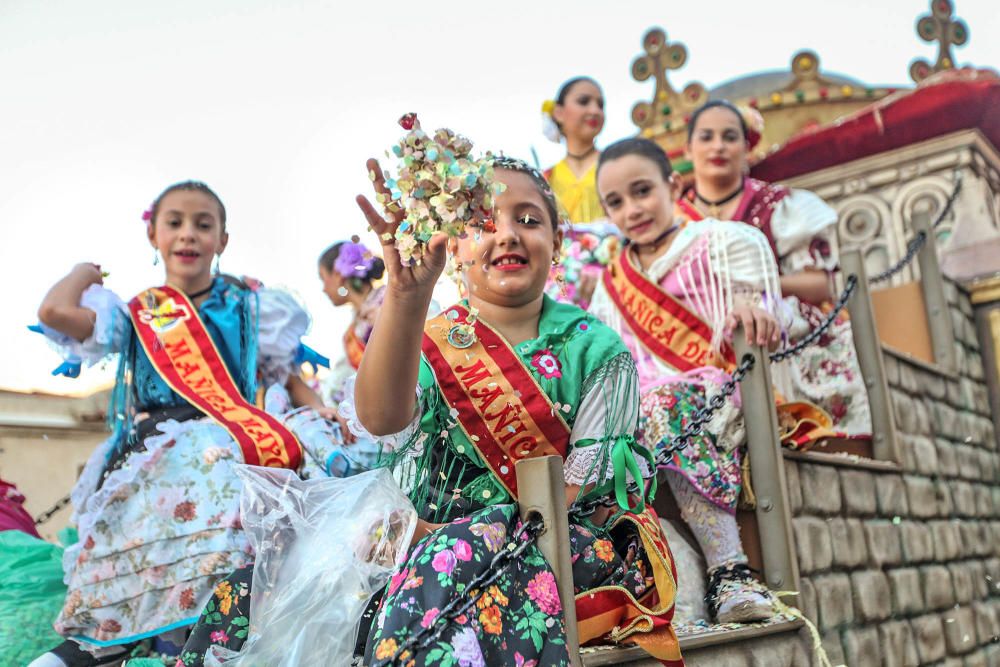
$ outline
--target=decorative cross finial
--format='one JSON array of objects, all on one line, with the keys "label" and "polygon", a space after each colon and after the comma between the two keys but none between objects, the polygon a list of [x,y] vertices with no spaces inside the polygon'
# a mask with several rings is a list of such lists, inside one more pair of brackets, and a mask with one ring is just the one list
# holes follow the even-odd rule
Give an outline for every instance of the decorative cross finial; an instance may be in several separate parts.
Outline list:
[{"label": "decorative cross finial", "polygon": [[914,60],[910,67],[910,77],[918,83],[932,74],[955,67],[951,52],[951,46],[963,46],[968,40],[968,29],[964,21],[952,18],[953,10],[951,0],[931,0],[931,14],[923,16],[918,20],[916,28],[920,38],[927,42],[938,41],[939,49],[936,63],[932,66],[924,59]]},{"label": "decorative cross finial", "polygon": [[646,133],[652,133],[659,129],[670,130],[672,121],[677,120],[682,121],[687,114],[708,99],[707,90],[699,83],[689,84],[681,93],[677,93],[671,86],[667,78],[667,70],[678,69],[685,64],[687,57],[686,47],[680,43],[668,43],[666,33],[661,29],[655,28],[648,31],[643,38],[643,47],[646,54],[638,57],[632,62],[631,71],[634,79],[641,82],[655,76],[656,84],[653,102],[637,102],[633,107],[631,116],[633,123]]}]

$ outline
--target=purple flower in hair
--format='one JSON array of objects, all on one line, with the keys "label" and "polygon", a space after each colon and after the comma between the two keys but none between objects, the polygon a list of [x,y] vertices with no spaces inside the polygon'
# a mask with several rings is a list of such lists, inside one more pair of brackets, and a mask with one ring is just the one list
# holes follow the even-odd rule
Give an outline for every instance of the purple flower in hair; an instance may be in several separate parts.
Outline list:
[{"label": "purple flower in hair", "polygon": [[348,241],[341,245],[333,269],[344,278],[365,278],[374,264],[374,260],[364,245]]}]

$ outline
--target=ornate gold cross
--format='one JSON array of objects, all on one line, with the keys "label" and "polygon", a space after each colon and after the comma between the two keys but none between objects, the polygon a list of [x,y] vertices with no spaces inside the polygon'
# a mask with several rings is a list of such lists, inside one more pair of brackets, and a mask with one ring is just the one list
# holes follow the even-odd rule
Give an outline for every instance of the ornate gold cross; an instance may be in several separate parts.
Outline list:
[{"label": "ornate gold cross", "polygon": [[918,36],[926,42],[938,41],[939,49],[936,63],[932,67],[925,59],[917,59],[910,65],[910,77],[918,83],[934,73],[955,68],[951,47],[964,45],[968,40],[968,29],[963,20],[952,18],[953,10],[951,0],[931,0],[931,14],[923,16],[918,20],[916,28]]},{"label": "ornate gold cross", "polygon": [[669,43],[663,29],[655,28],[648,31],[643,38],[643,46],[645,54],[638,57],[632,62],[631,71],[634,79],[641,82],[655,76],[656,85],[653,102],[640,102],[633,105],[632,118],[634,124],[647,133],[654,133],[660,129],[670,130],[672,121],[682,124],[684,116],[707,100],[707,91],[701,83],[691,83],[679,94],[671,86],[667,78],[667,71],[680,68],[685,64],[687,57],[687,48],[681,43]]}]

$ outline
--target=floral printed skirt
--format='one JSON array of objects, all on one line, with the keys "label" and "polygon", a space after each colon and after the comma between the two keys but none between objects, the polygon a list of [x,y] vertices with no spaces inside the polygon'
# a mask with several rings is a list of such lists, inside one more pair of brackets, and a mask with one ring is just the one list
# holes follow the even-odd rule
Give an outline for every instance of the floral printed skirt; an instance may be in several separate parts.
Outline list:
[{"label": "floral printed skirt", "polygon": [[[211,596],[217,582],[228,573],[253,561],[251,550],[240,523],[239,507],[242,485],[232,467],[243,462],[242,449],[222,427],[207,419],[176,420],[166,419],[102,480],[114,443],[109,439],[95,450],[72,494],[80,541],[67,549],[62,560],[69,594],[54,627],[61,634],[98,646],[125,644],[193,624]],[[307,460],[333,446],[326,431],[303,419],[291,425],[307,452]]]},{"label": "floral printed skirt", "polygon": [[[735,512],[742,485],[739,447],[724,448],[717,445],[716,438],[709,432],[690,439],[686,446],[675,453],[666,468],[677,471],[701,494],[715,504],[731,513]],[[704,387],[697,383],[679,382],[662,386],[646,393],[641,400],[638,438],[656,453],[668,445],[672,438],[679,434],[691,419],[692,414],[706,404]]]},{"label": "floral printed skirt", "polygon": [[[537,548],[533,546],[487,590],[471,611],[446,628],[426,652],[407,661],[412,666],[471,667],[506,665],[524,667],[569,665],[562,608],[553,573]],[[430,625],[443,607],[478,575],[520,527],[516,505],[498,505],[446,525],[418,543],[390,581],[375,612],[376,616],[368,635],[365,665],[391,657],[410,635]],[[576,593],[604,586],[621,586],[638,598],[655,586],[641,540],[636,532],[612,530],[613,537],[600,538],[582,526],[570,524],[570,542]],[[250,587],[250,568],[243,568],[218,585],[184,649],[176,667],[201,667],[206,651],[216,644],[237,652],[245,641]]]},{"label": "floral printed skirt", "polygon": [[[849,436],[870,435],[872,428],[867,392],[857,359],[850,320],[841,315],[818,341],[801,353],[774,367],[772,372],[776,386],[790,400],[809,401],[821,407],[832,417],[834,429]],[[829,303],[821,308],[789,296],[784,302],[793,314],[792,334],[811,331],[822,323],[831,307]]]}]

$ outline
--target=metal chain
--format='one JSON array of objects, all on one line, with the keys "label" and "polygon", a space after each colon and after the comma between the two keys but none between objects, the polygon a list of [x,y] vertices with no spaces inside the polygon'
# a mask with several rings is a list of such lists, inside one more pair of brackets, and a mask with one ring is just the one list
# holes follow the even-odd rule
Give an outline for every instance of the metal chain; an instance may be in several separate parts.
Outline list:
[{"label": "metal chain", "polygon": [[55,503],[52,507],[41,514],[34,521],[35,525],[40,525],[48,521],[58,512],[70,504],[71,500],[70,495],[66,495]]},{"label": "metal chain", "polygon": [[850,297],[856,288],[859,280],[855,274],[851,274],[846,277],[845,288],[822,323],[790,347],[769,354],[769,360],[774,363],[781,362],[800,353],[815,342],[829,329],[846,305]]},{"label": "metal chain", "polygon": [[[743,356],[730,378],[721,387],[719,393],[715,395],[701,408],[695,411],[679,433],[671,439],[667,445],[659,449],[654,459],[654,467],[659,468],[666,465],[675,453],[688,445],[691,439],[701,434],[707,424],[717,412],[735,392],[740,382],[755,364],[754,356],[748,353]],[[608,495],[602,497],[580,500],[574,503],[569,510],[570,516],[580,518],[589,516],[602,507],[614,507],[618,502]],[[634,481],[626,490],[630,495],[642,491]]]},{"label": "metal chain", "polygon": [[471,608],[513,563],[517,562],[522,554],[534,543],[544,530],[544,525],[541,520],[533,519],[523,523],[510,542],[503,547],[492,559],[487,569],[472,579],[461,594],[452,599],[439,613],[431,624],[410,636],[400,645],[392,656],[372,664],[372,667],[387,667],[408,659],[427,648],[440,639],[443,633],[455,619],[464,614]]},{"label": "metal chain", "polygon": [[[927,232],[922,230],[915,235],[907,244],[907,250],[903,257],[894,265],[869,279],[869,284],[877,284],[890,279],[913,261],[914,257],[925,244],[928,238]],[[945,203],[932,225],[930,229],[936,229],[951,209],[962,187],[962,172],[956,172],[954,188]]]},{"label": "metal chain", "polygon": [[869,284],[877,284],[888,280],[908,266],[926,242],[928,235],[926,231],[921,230],[916,236],[909,240],[907,244],[907,250],[903,257],[893,266],[876,275],[869,280]]}]

